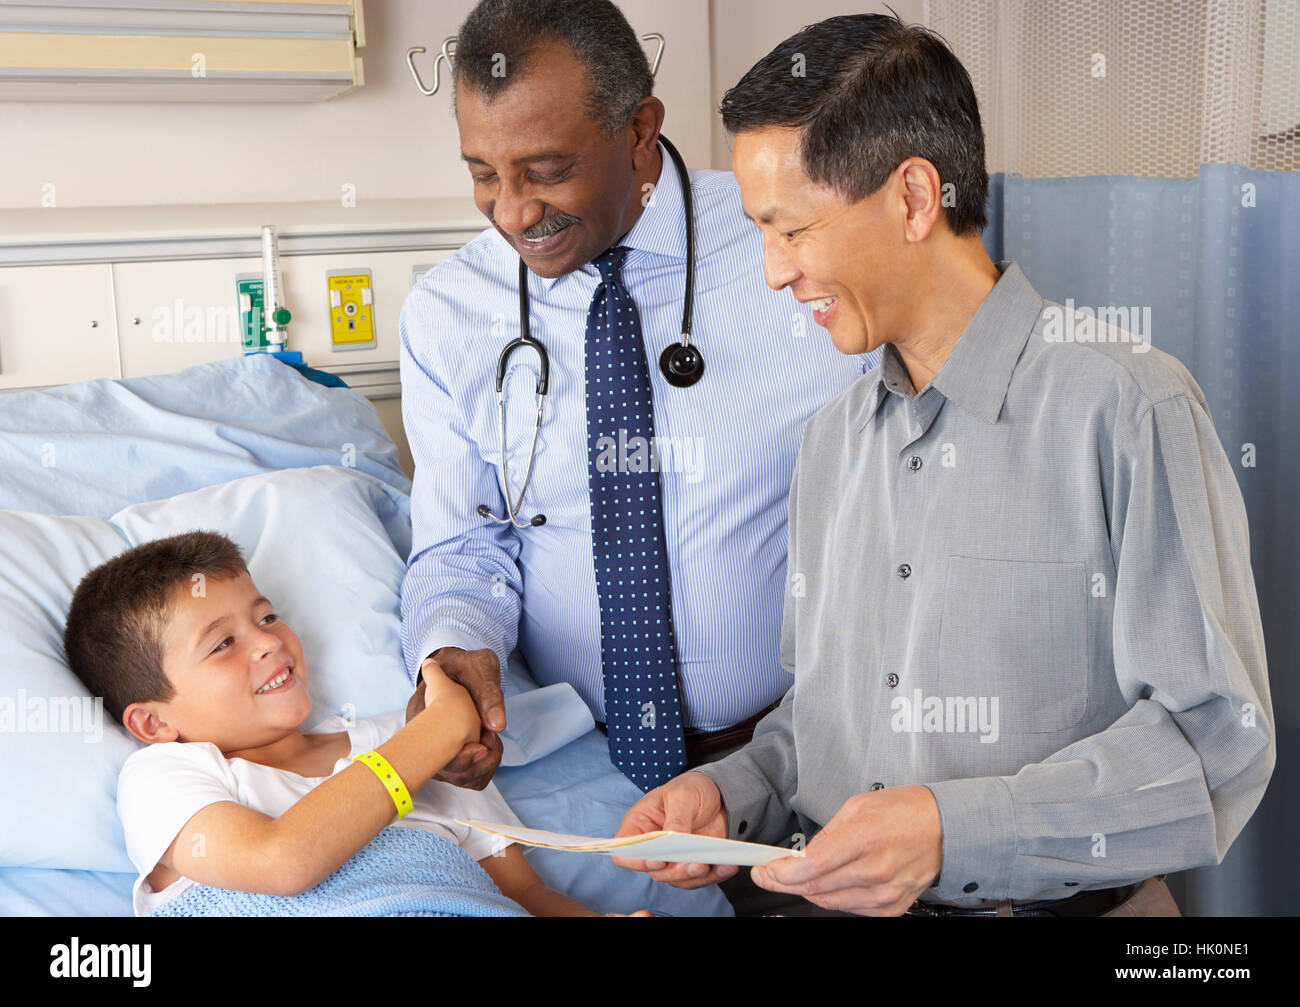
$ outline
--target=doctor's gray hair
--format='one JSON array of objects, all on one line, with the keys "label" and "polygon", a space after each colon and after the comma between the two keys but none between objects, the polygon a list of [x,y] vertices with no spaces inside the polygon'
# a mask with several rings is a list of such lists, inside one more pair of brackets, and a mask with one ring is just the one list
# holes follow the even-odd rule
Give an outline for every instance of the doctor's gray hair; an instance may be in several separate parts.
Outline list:
[{"label": "doctor's gray hair", "polygon": [[600,123],[603,136],[608,140],[629,122],[638,104],[652,93],[653,79],[643,46],[621,11],[609,0],[480,0],[459,28],[454,52],[453,109],[457,89],[463,84],[490,102],[528,70],[533,51],[542,43],[563,42],[572,49],[577,59],[586,67],[590,88],[586,104],[588,115]]},{"label": "doctor's gray hair", "polygon": [[783,42],[753,66],[723,98],[720,109],[725,127],[730,134],[773,126],[800,128],[802,168],[812,181],[832,187],[848,202],[857,202],[878,190],[903,160],[921,156],[933,164],[944,186],[952,182],[952,204],[943,206],[949,228],[956,234],[977,233],[985,228],[988,179],[984,158],[984,139],[976,97],[968,73],[941,37],[929,29],[880,14],[836,16],[806,27]]}]

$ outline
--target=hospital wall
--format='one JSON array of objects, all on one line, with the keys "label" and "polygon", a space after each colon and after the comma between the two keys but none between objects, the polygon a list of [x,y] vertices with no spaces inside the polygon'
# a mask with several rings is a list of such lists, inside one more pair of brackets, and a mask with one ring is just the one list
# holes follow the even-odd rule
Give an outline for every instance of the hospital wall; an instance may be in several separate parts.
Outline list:
[{"label": "hospital wall", "polygon": [[[261,271],[259,231],[264,223],[277,227],[286,300],[293,314],[289,345],[311,365],[337,374],[373,399],[409,474],[412,463],[402,427],[397,366],[399,309],[416,275],[460,247],[487,225],[473,202],[446,87],[429,97],[419,93],[407,67],[406,50],[419,44],[429,50],[416,61],[427,81],[440,41],[455,32],[473,0],[365,0],[362,88],[328,101],[259,103],[0,101],[0,129],[13,144],[0,163],[0,391],[162,373],[242,352],[238,331],[226,322],[236,301],[235,276]],[[661,32],[667,43],[654,90],[668,108],[664,129],[692,167],[730,168],[727,140],[715,110],[722,93],[765,51],[804,24],[848,11],[883,10],[883,4],[786,3],[776,0],[621,0],[619,5],[638,34]],[[329,341],[327,271],[366,268],[373,278],[376,342],[371,349],[334,350]],[[922,20],[922,0],[902,0],[892,5],[906,21]]]}]

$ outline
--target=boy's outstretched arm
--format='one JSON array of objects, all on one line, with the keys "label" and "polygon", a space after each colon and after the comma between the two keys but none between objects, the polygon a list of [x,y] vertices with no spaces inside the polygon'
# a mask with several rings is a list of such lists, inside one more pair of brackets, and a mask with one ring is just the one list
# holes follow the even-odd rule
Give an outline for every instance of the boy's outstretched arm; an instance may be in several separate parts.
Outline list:
[{"label": "boy's outstretched arm", "polygon": [[[276,819],[234,802],[214,802],[191,817],[159,860],[159,864],[197,882],[221,888],[280,895],[299,895],[330,875],[396,818],[396,804],[370,767],[356,763],[319,784]],[[412,795],[468,743],[478,739],[482,725],[470,695],[431,664],[424,669],[428,706],[376,750],[387,760]]]},{"label": "boy's outstretched arm", "polygon": [[[518,845],[512,844],[497,854],[478,861],[500,890],[534,916],[576,916],[593,917],[602,915],[591,910],[578,901],[545,885],[527,861]],[[629,915],[638,916],[653,916],[649,911],[643,910]]]}]

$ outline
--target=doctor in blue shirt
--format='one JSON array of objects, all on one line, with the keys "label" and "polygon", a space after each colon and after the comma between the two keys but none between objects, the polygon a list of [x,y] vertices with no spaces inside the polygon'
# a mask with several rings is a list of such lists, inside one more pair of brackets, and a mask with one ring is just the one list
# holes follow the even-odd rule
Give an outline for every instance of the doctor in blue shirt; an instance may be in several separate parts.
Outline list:
[{"label": "doctor in blue shirt", "polygon": [[[408,297],[400,318],[403,417],[416,465],[412,498],[413,542],[402,592],[403,648],[413,681],[429,656],[473,694],[485,722],[481,744],[467,746],[439,777],[472,789],[484,787],[500,762],[501,671],[517,645],[538,685],[569,681],[608,731],[612,761],[643,790],[748,739],[754,725],[792,684],[778,658],[785,575],[787,495],[803,428],[809,416],[876,363],[873,356],[844,356],[815,333],[813,308],[764,283],[761,238],[746,218],[730,172],[689,171],[695,249],[692,345],[700,356],[691,383],[676,382],[660,355],[681,342],[688,236],[682,181],[659,135],[664,115],[643,49],[619,10],[606,0],[520,5],[494,1],[477,6],[458,31],[454,99],[463,158],[472,176],[475,202],[493,226],[424,275]],[[531,336],[545,348],[548,388],[539,429],[536,392],[543,356],[527,345],[510,352],[504,374],[506,458],[502,456],[496,380],[501,351],[520,334],[520,259],[526,270]]]}]

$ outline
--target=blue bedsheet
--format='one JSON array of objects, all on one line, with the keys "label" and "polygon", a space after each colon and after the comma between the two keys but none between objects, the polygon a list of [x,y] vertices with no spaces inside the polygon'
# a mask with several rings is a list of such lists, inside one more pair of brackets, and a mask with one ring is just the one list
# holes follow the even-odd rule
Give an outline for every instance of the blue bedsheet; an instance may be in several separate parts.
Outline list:
[{"label": "blue bedsheet", "polygon": [[[103,380],[49,389],[0,394],[0,509],[108,517],[127,506],[278,469],[349,465],[379,480],[396,506],[382,517],[394,542],[409,541],[410,483],[398,465],[397,450],[369,400],[352,389],[321,386],[275,358],[261,355],[203,364],[173,374],[116,381]],[[495,782],[526,825],[558,831],[610,837],[640,791],[609,763],[605,738],[596,730],[528,765],[500,770]],[[535,850],[526,855],[544,881],[602,912],[631,912],[645,907],[663,915],[731,915],[730,906],[716,887],[686,892],[650,881],[645,875],[618,868],[606,857]],[[48,870],[0,865],[0,915],[130,916],[133,875],[75,870]],[[535,688],[526,677],[511,672],[511,688]]]}]

